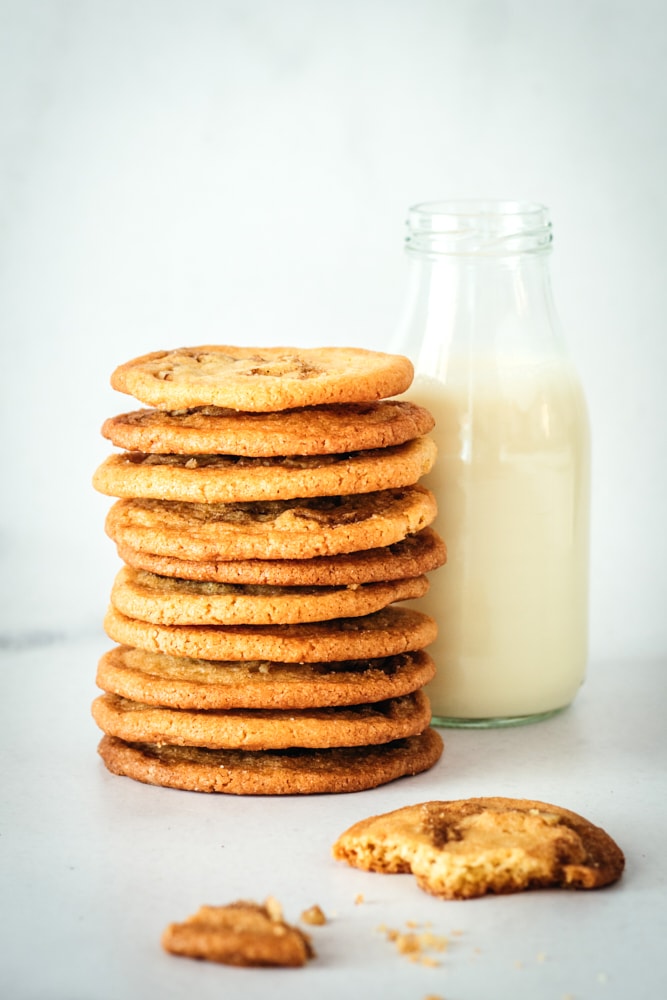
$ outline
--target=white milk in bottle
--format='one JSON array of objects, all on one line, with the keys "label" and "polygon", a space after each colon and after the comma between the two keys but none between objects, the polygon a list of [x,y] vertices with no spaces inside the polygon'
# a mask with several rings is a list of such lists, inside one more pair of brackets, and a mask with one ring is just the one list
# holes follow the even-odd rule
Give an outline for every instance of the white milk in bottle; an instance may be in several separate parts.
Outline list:
[{"label": "white milk in bottle", "polygon": [[407,396],[433,412],[438,455],[434,470],[421,481],[436,494],[439,510],[435,528],[448,545],[447,565],[431,574],[431,590],[418,606],[438,620],[439,636],[430,649],[438,674],[428,687],[436,723],[473,726],[510,724],[543,718],[570,704],[585,675],[587,651],[589,476],[589,436],[586,406],[579,380],[562,347],[551,300],[545,261],[551,238],[545,210],[538,206],[485,203],[478,209],[439,204],[412,209],[408,247],[417,261],[409,320],[403,331],[403,349],[415,360],[416,378]]}]

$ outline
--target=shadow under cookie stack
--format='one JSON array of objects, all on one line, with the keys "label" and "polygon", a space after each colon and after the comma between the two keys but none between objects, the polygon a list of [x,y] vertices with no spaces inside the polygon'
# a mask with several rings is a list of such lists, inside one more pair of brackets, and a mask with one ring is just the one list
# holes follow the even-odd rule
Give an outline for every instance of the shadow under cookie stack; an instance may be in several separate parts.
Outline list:
[{"label": "shadow under cookie stack", "polygon": [[113,586],[104,630],[116,644],[98,663],[97,683],[104,693],[93,701],[93,716],[104,734],[98,749],[109,771],[147,783],[195,791],[271,795],[360,791],[431,768],[442,754],[442,738],[431,725],[430,704],[423,689],[436,671],[427,649],[438,629],[433,618],[401,602],[418,600],[428,589],[427,573],[445,564],[445,544],[431,528],[437,510],[434,495],[417,481],[434,465],[433,419],[425,409],[397,396],[409,389],[413,372],[407,358],[354,348],[291,349],[209,346],[149,354],[118,367],[111,384],[149,407],[107,419],[102,434],[123,451],[109,456],[95,472],[94,488],[115,499],[105,525],[123,563]]}]

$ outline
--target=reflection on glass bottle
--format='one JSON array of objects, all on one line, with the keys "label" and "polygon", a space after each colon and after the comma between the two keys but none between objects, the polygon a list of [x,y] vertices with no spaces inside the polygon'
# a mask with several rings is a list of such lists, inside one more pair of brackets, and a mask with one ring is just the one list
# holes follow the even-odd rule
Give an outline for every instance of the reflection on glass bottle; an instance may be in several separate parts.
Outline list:
[{"label": "reflection on glass bottle", "polygon": [[586,406],[580,383],[564,348],[551,295],[548,266],[552,237],[547,210],[543,206],[501,202],[445,202],[419,205],[409,211],[407,244],[410,272],[407,306],[395,348],[412,357],[416,375],[408,397],[430,409],[436,419],[437,465],[423,483],[434,490],[440,507],[436,527],[448,545],[448,564],[432,575],[430,595],[418,605],[438,620],[439,638],[430,649],[439,671],[428,689],[436,722],[453,725],[503,725],[545,717],[569,705],[583,680],[587,657],[589,474],[589,433]]}]

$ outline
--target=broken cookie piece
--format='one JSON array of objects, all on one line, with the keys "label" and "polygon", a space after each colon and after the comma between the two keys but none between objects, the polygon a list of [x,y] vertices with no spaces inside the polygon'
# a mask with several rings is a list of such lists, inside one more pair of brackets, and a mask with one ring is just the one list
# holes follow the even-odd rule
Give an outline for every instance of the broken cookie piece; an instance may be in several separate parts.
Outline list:
[{"label": "broken cookie piece", "polygon": [[204,906],[182,923],[171,923],[162,934],[162,947],[172,954],[231,965],[247,967],[270,966],[300,967],[315,955],[308,935],[283,921],[281,908],[271,896],[263,905],[247,901],[239,901],[221,906]]},{"label": "broken cookie piece", "polygon": [[624,869],[624,856],[619,847],[605,831],[570,810],[538,801],[492,797],[450,801],[433,801],[406,807],[358,822],[339,837],[333,847],[333,856],[363,870],[390,873],[413,873],[423,891],[447,899],[475,898],[490,893],[511,893],[534,888],[561,887],[584,889],[598,888],[616,881]]}]

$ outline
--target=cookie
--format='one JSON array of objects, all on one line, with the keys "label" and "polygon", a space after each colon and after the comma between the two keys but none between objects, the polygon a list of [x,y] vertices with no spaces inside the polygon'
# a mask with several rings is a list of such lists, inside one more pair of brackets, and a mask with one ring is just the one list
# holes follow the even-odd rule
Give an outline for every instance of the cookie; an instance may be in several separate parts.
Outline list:
[{"label": "cookie", "polygon": [[184,409],[209,405],[246,411],[274,411],[313,405],[364,402],[398,395],[408,389],[413,377],[413,366],[406,357],[357,348],[335,347],[319,348],[269,347],[248,347],[212,345],[155,352],[134,359],[118,367],[110,377],[113,388],[131,395],[143,403],[162,409]]},{"label": "cookie", "polygon": [[437,634],[437,626],[434,619],[418,611],[392,605],[371,615],[304,624],[255,626],[178,625],[166,626],[147,623],[123,615],[110,607],[103,624],[109,637],[120,644],[171,655],[214,660],[272,660],[291,663],[384,657],[421,649],[433,642]]},{"label": "cookie", "polygon": [[93,701],[92,714],[98,726],[107,734],[125,741],[223,749],[265,750],[297,747],[322,748],[376,745],[419,734],[430,724],[431,714],[428,698],[421,690],[402,697],[366,705],[290,710],[233,709],[223,710],[184,710],[145,705],[110,694],[102,694]]},{"label": "cookie", "polygon": [[222,906],[203,906],[183,922],[170,924],[163,933],[161,940],[163,948],[171,954],[243,967],[301,967],[315,955],[310,938],[298,928],[287,924],[271,899],[262,905],[246,901],[239,901]]},{"label": "cookie", "polygon": [[117,545],[118,556],[128,565],[160,575],[192,580],[251,585],[292,586],[348,586],[420,576],[445,564],[447,556],[445,543],[432,528],[426,528],[390,546],[332,556],[322,556],[309,559],[294,559],[206,560],[196,561],[144,552],[121,543]]},{"label": "cookie", "polygon": [[369,402],[301,408],[267,413],[253,413],[215,407],[206,407],[174,412],[155,409],[144,409],[107,418],[102,427],[102,435],[116,446],[128,451],[158,454],[218,454],[251,457],[322,455],[396,446],[426,434],[434,428],[434,419],[426,408],[405,400],[382,400]]},{"label": "cookie", "polygon": [[363,494],[260,503],[212,504],[181,503],[152,500],[119,500],[109,510],[105,525],[107,533],[115,542],[156,555],[188,560],[309,559],[391,545],[431,524],[438,512],[434,494],[420,485],[402,489]]},{"label": "cookie", "polygon": [[412,872],[422,890],[446,899],[461,899],[477,897],[490,893],[511,893],[529,889],[555,887],[594,889],[610,884],[620,877],[624,866],[623,852],[607,833],[584,818],[564,808],[537,801],[493,797],[448,801],[433,801],[406,807],[358,822],[339,837],[333,847],[333,857],[365,870],[389,873]]},{"label": "cookie", "polygon": [[429,728],[417,736],[378,746],[321,750],[303,749],[268,751],[213,750],[190,747],[160,746],[153,744],[128,743],[113,737],[103,736],[98,750],[108,770],[144,783],[191,791],[245,795],[283,795],[357,792],[377,787],[402,777],[426,771],[437,763],[443,751],[443,740],[435,729]]},{"label": "cookie", "polygon": [[396,447],[326,456],[302,456],[282,458],[241,458],[223,455],[158,455],[129,452],[108,456],[93,475],[93,486],[102,494],[123,498],[139,498],[202,503],[228,503],[281,500],[372,492],[412,485],[432,468],[437,450],[433,438],[419,437]]},{"label": "cookie", "polygon": [[243,585],[193,581],[160,576],[125,566],[118,572],[111,591],[111,604],[120,612],[128,617],[164,625],[236,625],[265,625],[323,621],[336,618],[366,615],[381,609],[394,602],[419,598],[429,590],[427,576],[348,587],[279,587],[263,585]]},{"label": "cookie", "polygon": [[214,661],[171,656],[125,646],[117,646],[103,655],[98,664],[96,683],[102,690],[135,701],[172,708],[205,709],[252,708],[285,710],[367,703],[403,696],[422,687],[435,676],[435,666],[431,657],[423,650],[382,658],[291,664],[267,661]]}]

